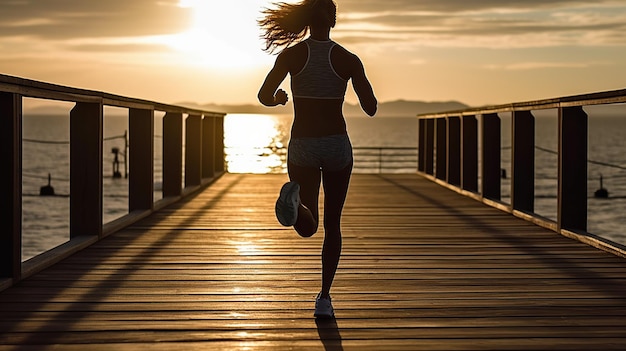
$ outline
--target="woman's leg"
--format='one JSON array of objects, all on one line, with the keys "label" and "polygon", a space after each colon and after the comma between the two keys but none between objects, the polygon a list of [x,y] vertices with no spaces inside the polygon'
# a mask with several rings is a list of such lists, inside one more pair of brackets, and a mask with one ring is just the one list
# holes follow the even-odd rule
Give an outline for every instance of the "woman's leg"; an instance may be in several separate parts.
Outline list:
[{"label": "woman's leg", "polygon": [[351,163],[340,171],[323,171],[323,184],[325,197],[324,204],[324,229],[325,233],[322,254],[322,284],[321,297],[328,298],[330,293],[330,289],[337,269],[341,253],[342,244],[341,227],[341,216],[347,193],[353,164]]},{"label": "woman's leg", "polygon": [[319,191],[321,179],[321,172],[318,168],[298,166],[292,163],[288,162],[288,172],[291,181],[297,182],[300,186],[300,196],[301,204],[298,209],[298,214],[294,229],[303,237],[309,237],[316,233],[318,229],[319,217],[319,211],[318,207],[319,199]]}]

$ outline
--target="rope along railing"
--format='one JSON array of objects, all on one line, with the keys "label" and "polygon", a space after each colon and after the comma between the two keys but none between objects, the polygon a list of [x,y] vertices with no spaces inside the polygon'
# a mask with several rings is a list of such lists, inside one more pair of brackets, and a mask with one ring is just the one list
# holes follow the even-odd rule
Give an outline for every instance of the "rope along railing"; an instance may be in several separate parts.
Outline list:
[{"label": "rope along railing", "polygon": [[[57,85],[0,74],[0,133],[2,174],[4,181],[0,186],[0,196],[3,206],[0,216],[2,227],[0,234],[0,289],[3,289],[126,226],[173,202],[177,201],[207,185],[225,172],[223,113],[218,113],[105,93]],[[70,171],[69,202],[70,210],[68,242],[24,262],[21,261],[22,229],[22,178],[34,176],[22,173],[22,145],[24,143],[69,144]],[[127,109],[128,116],[128,140],[132,147],[128,154],[129,168],[128,191],[128,215],[103,225],[103,141],[111,139],[103,137],[103,111],[105,106]],[[23,98],[31,98],[74,103],[69,115],[70,141],[22,139]],[[155,111],[163,113],[162,160],[163,166],[162,199],[154,201],[154,129]]]}]

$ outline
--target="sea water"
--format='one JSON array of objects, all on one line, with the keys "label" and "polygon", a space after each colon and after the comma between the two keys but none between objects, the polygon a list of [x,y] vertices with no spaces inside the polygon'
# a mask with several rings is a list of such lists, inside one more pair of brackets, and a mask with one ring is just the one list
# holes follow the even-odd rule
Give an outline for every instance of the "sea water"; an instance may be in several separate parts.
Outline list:
[{"label": "sea water", "polygon": [[[25,115],[23,124],[23,242],[22,259],[27,259],[69,240],[69,115]],[[589,121],[589,150],[588,183],[588,231],[626,245],[626,169],[625,143],[626,119],[619,116],[590,116]],[[276,115],[230,114],[225,119],[225,139],[227,170],[233,173],[286,173],[285,159],[292,116]],[[128,128],[128,117],[104,114],[103,174],[103,224],[125,215],[128,211],[128,181],[126,174],[125,154],[129,152],[124,135]],[[552,151],[556,151],[558,140],[556,110],[536,115],[536,131],[535,212],[550,219],[556,220],[557,172],[557,156]],[[416,147],[418,140],[418,123],[416,117],[347,117],[348,130],[354,147]],[[155,175],[155,201],[161,198],[162,162],[162,113],[155,116]],[[502,117],[502,167],[510,176],[510,118]],[[39,195],[40,188],[48,184],[48,173],[57,196],[47,197]],[[595,198],[593,194],[600,186],[600,175],[610,196],[606,199]],[[508,203],[510,182],[506,177],[502,182],[502,200]],[[118,165],[122,177],[113,177],[114,165],[114,147],[118,149]]]}]

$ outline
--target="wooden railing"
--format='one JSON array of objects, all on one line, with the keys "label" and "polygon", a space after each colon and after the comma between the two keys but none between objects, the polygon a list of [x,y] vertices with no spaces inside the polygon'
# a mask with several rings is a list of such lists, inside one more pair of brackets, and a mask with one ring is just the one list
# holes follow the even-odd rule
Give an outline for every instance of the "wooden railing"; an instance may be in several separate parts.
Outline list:
[{"label": "wooden railing", "polygon": [[[584,111],[585,106],[622,103],[626,102],[626,89],[574,96],[430,114],[419,115],[419,141],[418,172],[435,181],[459,192],[563,234],[612,252],[625,256],[626,250],[623,246],[587,232],[587,209],[588,114]],[[555,222],[534,213],[535,173],[535,118],[532,111],[558,109],[558,162],[557,217]],[[510,204],[501,202],[501,114],[511,113],[511,149]]]},{"label": "wooden railing", "polygon": [[[167,205],[176,201],[202,188],[225,172],[223,126],[224,114],[120,96],[111,94],[56,85],[0,74],[0,135],[2,174],[0,193],[2,204],[0,215],[0,290],[48,266]],[[23,97],[76,103],[70,113],[70,196],[69,241],[53,249],[24,262],[21,261],[22,227],[22,133]],[[103,225],[103,111],[104,105],[128,109],[129,166],[128,215]],[[154,111],[163,112],[163,198],[154,202]]]}]

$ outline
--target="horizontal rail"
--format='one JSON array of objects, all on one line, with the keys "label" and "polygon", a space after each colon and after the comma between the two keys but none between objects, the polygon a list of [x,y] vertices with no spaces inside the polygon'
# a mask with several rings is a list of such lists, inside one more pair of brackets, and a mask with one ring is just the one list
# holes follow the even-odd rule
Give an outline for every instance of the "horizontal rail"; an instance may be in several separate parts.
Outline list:
[{"label": "horizontal rail", "polygon": [[[568,236],[617,254],[626,256],[625,246],[587,232],[587,204],[588,115],[584,107],[593,105],[626,103],[626,89],[542,100],[418,115],[419,137],[418,173],[459,192]],[[534,212],[535,174],[535,122],[534,111],[553,108],[558,110],[557,191],[557,220],[553,221],[542,217]],[[501,117],[503,113],[511,113],[511,151],[510,204],[501,203],[501,144]]]},{"label": "horizontal rail", "polygon": [[375,146],[373,147],[353,147],[354,161],[353,171],[357,173],[414,173],[417,168],[417,157],[418,151],[416,147],[395,147]]},{"label": "horizontal rail", "polygon": [[545,109],[599,105],[622,103],[626,103],[626,89],[617,90],[578,95],[548,99],[487,106],[433,113],[419,114],[418,117],[424,119],[431,119],[452,116],[468,116],[492,114],[519,111],[528,111]]},{"label": "horizontal rail", "polygon": [[[2,200],[0,244],[0,290],[9,286],[122,228],[140,220],[156,210],[190,195],[215,180],[225,172],[223,113],[207,111],[89,90],[81,89],[0,74],[0,137],[2,176],[6,181],[0,185],[0,196]],[[22,138],[23,98],[32,98],[75,103],[68,116],[70,123],[70,196],[69,241],[23,262],[21,258],[22,244],[22,178],[29,176],[22,173],[22,144],[30,140]],[[128,184],[128,213],[117,220],[103,224],[103,123],[105,106],[126,108],[128,113],[128,156],[129,165]],[[162,141],[163,181],[162,199],[155,201],[154,163],[155,111],[164,112]]]},{"label": "horizontal rail", "polygon": [[224,117],[224,113],[203,110],[168,104],[123,96],[98,91],[82,89],[54,84],[1,74],[0,75],[0,92],[17,94],[24,97],[69,102],[100,103],[107,106],[134,109],[144,109],[174,113],[178,113],[216,117]]},{"label": "horizontal rail", "polygon": [[[395,147],[379,146],[365,147],[353,146],[353,153],[354,157],[353,172],[358,173],[415,173],[417,168],[417,159],[418,151],[417,147]],[[281,166],[267,172],[272,173],[283,173],[286,168],[286,163],[287,147],[274,147],[272,148],[258,148],[256,155],[259,159],[263,159],[272,158],[277,155],[283,160]],[[227,155],[236,152],[237,148],[230,148],[226,147],[225,151]]]}]

